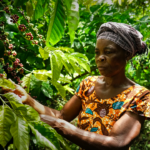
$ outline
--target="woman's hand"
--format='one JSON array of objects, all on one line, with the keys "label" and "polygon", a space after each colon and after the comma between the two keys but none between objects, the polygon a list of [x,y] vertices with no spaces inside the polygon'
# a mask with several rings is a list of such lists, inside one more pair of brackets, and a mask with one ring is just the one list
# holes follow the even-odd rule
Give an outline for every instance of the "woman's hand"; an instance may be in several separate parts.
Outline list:
[{"label": "woman's hand", "polygon": [[48,124],[53,128],[60,134],[64,136],[70,134],[69,132],[77,130],[76,129],[76,127],[68,122],[64,120],[54,117],[47,115],[40,115],[41,121],[42,121]]},{"label": "woman's hand", "polygon": [[21,101],[23,102],[21,103],[27,103],[29,98],[30,98],[30,97],[24,89],[20,86],[16,84],[10,79],[8,80],[11,81],[15,86],[16,87],[15,90],[5,89],[6,88],[1,88],[1,91],[3,94],[8,93],[10,92],[15,94],[19,96]]}]

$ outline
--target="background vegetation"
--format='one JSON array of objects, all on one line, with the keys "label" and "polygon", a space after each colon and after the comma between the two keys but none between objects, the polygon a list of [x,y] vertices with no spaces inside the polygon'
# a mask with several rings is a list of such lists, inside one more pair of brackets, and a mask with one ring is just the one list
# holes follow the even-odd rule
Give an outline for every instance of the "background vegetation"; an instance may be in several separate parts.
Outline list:
[{"label": "background vegetation", "polygon": [[[73,96],[74,92],[81,80],[90,75],[99,75],[98,71],[95,64],[94,54],[96,39],[96,33],[100,26],[102,24],[109,21],[129,24],[134,27],[142,33],[149,49],[150,45],[150,8],[148,0],[113,0],[113,4],[109,4],[95,0],[12,0],[0,0],[0,76],[3,77],[0,81],[1,85],[9,88],[13,88],[10,82],[4,78],[10,78],[15,82],[23,87],[30,95],[41,103],[57,110],[61,110],[64,104]],[[0,109],[4,114],[0,119],[0,127],[4,127],[0,134],[0,139],[4,139],[4,128],[5,124],[1,122],[7,121],[9,122],[7,128],[12,133],[8,133],[8,139],[0,140],[0,144],[7,149],[23,149],[19,146],[24,142],[12,132],[16,130],[21,134],[19,128],[23,123],[24,120],[27,125],[27,129],[23,134],[28,131],[27,136],[28,136],[26,146],[22,148],[25,150],[40,149],[53,149],[46,142],[58,145],[54,149],[69,149],[66,143],[62,144],[67,140],[61,138],[54,130],[39,121],[37,114],[29,106],[29,108],[19,103],[14,95],[1,95],[0,97],[2,101]],[[126,75],[133,81],[150,89],[150,75],[149,71],[150,65],[150,52],[146,55],[134,57],[126,66]],[[150,130],[150,126],[148,121],[146,121],[141,133],[137,140],[133,143],[132,148],[134,150],[144,150],[149,149],[150,145],[149,142],[150,138],[149,134]],[[10,115],[14,117],[14,121],[18,123],[18,127],[7,119]],[[75,150],[79,147],[69,142],[70,149]],[[37,133],[40,133],[43,137],[43,141],[39,141]],[[48,134],[55,135],[52,139]],[[29,109],[31,113],[26,114]],[[18,116],[21,112],[23,116]],[[72,124],[76,124],[75,120]],[[13,128],[9,127],[13,124]],[[21,140],[17,144],[16,141]],[[16,120],[19,118],[21,121]],[[35,116],[30,118],[29,116]]]}]

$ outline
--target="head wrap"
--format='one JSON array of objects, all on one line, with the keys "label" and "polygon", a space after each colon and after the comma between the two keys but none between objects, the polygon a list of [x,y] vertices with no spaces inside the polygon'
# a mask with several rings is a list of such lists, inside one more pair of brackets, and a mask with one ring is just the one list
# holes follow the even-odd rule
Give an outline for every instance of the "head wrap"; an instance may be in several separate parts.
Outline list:
[{"label": "head wrap", "polygon": [[100,28],[97,33],[97,39],[108,39],[113,42],[115,43],[125,50],[131,53],[132,55],[133,56],[137,54],[142,54],[146,52],[147,51],[147,47],[145,43],[142,40],[143,37],[141,33],[134,28],[129,25],[122,23],[110,22],[108,22],[101,25]]}]

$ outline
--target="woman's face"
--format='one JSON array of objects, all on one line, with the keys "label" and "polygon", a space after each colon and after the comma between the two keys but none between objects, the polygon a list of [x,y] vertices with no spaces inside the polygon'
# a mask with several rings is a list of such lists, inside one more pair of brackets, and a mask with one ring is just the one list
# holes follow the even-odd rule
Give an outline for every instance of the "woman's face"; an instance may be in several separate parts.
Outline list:
[{"label": "woman's face", "polygon": [[99,70],[100,74],[106,76],[106,77],[110,77],[115,75],[121,72],[122,71],[124,72],[125,67],[126,63],[126,51],[124,50],[119,46],[113,42],[109,40],[105,39],[98,39],[96,44],[95,55],[95,61]]}]

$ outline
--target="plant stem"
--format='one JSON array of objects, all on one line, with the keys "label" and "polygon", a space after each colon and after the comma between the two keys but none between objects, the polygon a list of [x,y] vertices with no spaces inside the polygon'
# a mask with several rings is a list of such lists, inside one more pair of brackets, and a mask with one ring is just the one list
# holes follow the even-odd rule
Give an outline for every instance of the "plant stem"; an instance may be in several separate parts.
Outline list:
[{"label": "plant stem", "polygon": [[[6,103],[0,96],[0,98],[3,103],[3,104],[7,105],[10,109],[13,109],[8,105]],[[2,95],[1,93],[0,95]]]},{"label": "plant stem", "polygon": [[27,68],[22,67],[23,69],[31,73],[33,72],[26,69]]}]

